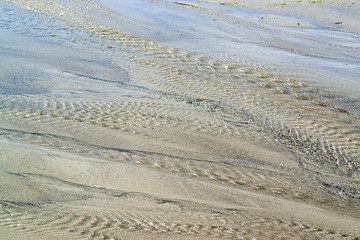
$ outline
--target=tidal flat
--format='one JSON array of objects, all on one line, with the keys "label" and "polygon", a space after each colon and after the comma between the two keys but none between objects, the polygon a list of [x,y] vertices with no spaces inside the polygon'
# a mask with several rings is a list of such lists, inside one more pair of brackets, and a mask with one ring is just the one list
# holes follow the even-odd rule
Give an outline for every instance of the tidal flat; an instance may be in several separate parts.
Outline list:
[{"label": "tidal flat", "polygon": [[240,2],[211,0],[205,1],[137,0],[0,0],[0,239],[275,239],[358,239],[360,235],[360,84],[360,3],[345,0],[333,1],[285,1],[245,0]]}]

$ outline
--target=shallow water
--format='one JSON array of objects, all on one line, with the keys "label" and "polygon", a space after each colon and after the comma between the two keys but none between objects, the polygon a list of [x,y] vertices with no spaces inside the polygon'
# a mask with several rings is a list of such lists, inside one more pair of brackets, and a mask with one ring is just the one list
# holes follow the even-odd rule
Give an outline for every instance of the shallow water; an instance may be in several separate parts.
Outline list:
[{"label": "shallow water", "polygon": [[[0,131],[3,147],[1,158],[3,184],[0,193],[0,203],[3,210],[0,225],[26,232],[55,237],[66,228],[69,238],[148,238],[147,233],[154,233],[154,238],[224,238],[287,236],[300,236],[307,239],[320,237],[351,238],[357,231],[329,224],[329,229],[319,229],[316,224],[299,213],[296,221],[278,213],[266,214],[263,196],[306,205],[354,218],[352,226],[356,229],[359,214],[360,108],[360,39],[359,35],[321,28],[311,22],[298,27],[286,27],[263,19],[282,18],[286,22],[297,22],[294,18],[226,6],[193,1],[122,1],[2,0],[0,4]],[[248,200],[240,201],[237,190],[246,191],[257,201]],[[122,172],[125,177],[120,181],[116,171],[123,171],[123,165],[132,170]],[[148,181],[158,185],[161,191],[152,185],[145,187]],[[235,214],[242,201],[241,216]],[[141,179],[140,174],[149,175],[149,179]]]}]

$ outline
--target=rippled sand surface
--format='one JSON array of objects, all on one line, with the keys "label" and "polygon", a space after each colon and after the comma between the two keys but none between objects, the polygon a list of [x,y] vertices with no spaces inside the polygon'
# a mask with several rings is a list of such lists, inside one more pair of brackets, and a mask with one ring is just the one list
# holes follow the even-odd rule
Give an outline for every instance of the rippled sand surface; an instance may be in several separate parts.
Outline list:
[{"label": "rippled sand surface", "polygon": [[[215,1],[77,0],[0,0],[0,239],[357,239],[360,235],[360,38],[356,25],[345,21],[360,8],[357,2],[318,2],[325,12],[334,11],[336,17],[344,15],[344,23],[328,23],[329,15],[323,18],[310,14],[284,13],[289,7],[276,2],[259,7]],[[308,2],[291,3],[306,10]]]}]

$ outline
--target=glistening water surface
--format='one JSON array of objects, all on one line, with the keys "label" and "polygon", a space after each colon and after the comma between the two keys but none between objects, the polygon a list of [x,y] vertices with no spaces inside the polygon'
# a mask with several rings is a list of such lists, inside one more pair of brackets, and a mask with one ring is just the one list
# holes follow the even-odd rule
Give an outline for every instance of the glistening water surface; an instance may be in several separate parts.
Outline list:
[{"label": "glistening water surface", "polygon": [[[360,196],[359,192],[360,130],[360,35],[321,28],[311,21],[300,27],[286,27],[260,21],[275,15],[241,8],[195,1],[31,0],[0,0],[0,125],[1,145],[0,226],[11,230],[0,230],[0,234],[15,239],[49,238],[86,239],[239,239],[298,238],[302,239],[335,238],[355,238],[359,231]],[[298,21],[290,16],[275,16],[291,21]]]}]

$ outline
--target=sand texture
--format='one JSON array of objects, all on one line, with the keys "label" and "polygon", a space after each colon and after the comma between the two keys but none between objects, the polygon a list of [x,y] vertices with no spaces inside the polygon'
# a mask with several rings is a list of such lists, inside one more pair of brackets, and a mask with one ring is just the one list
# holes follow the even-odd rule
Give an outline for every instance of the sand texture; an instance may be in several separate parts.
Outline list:
[{"label": "sand texture", "polygon": [[98,0],[0,0],[0,239],[18,240],[77,239],[339,239],[358,239],[360,235],[360,35],[359,2],[335,1],[245,0],[241,2],[228,1]]},{"label": "sand texture", "polygon": [[280,16],[265,17],[261,19],[264,22],[280,26],[305,28],[314,27],[330,28],[336,30],[350,32],[360,34],[360,21],[359,14],[360,8],[357,1],[341,0],[336,1],[328,0],[245,0],[241,1],[219,0],[207,0],[204,2],[209,2],[244,8],[251,10],[255,10],[266,13],[279,14]]}]

